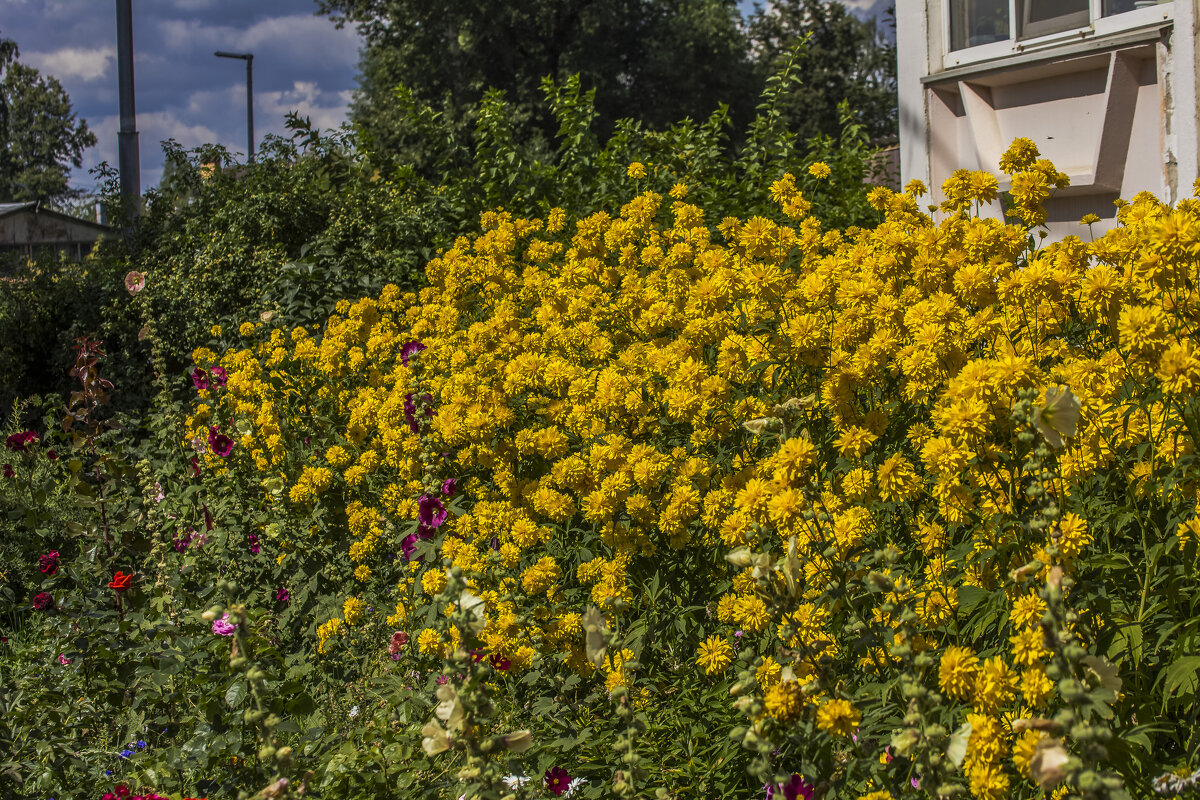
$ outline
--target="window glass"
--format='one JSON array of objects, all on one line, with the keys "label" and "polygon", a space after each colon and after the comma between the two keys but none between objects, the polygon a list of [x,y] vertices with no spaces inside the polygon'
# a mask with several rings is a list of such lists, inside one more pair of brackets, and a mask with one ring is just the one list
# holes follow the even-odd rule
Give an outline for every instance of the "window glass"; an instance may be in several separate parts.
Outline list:
[{"label": "window glass", "polygon": [[1008,40],[1010,35],[1009,4],[1007,0],[949,0],[950,20],[950,50],[958,50],[998,41]]},{"label": "window glass", "polygon": [[1086,26],[1090,23],[1089,0],[1017,0],[1021,24],[1017,39],[1030,38]]}]

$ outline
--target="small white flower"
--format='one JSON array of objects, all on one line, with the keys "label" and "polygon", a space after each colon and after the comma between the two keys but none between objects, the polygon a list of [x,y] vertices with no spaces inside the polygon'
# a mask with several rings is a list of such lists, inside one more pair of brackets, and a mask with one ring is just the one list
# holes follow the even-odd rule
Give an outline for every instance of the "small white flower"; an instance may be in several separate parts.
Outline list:
[{"label": "small white flower", "polygon": [[359,713],[359,705],[354,705],[349,712],[349,717],[353,719],[357,717]]},{"label": "small white flower", "polygon": [[583,785],[587,783],[586,779],[580,778],[573,778],[562,796],[570,798],[575,792],[578,789]]},{"label": "small white flower", "polygon": [[527,776],[521,776],[513,774],[510,774],[503,777],[503,781],[507,788],[512,789],[517,789],[523,787],[531,779]]}]

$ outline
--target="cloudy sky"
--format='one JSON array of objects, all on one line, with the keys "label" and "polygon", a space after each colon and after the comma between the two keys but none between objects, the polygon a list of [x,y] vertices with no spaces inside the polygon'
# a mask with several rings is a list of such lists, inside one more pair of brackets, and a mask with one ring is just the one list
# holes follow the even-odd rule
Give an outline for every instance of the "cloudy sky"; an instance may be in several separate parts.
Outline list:
[{"label": "cloudy sky", "polygon": [[[140,136],[142,190],[156,186],[162,173],[161,141],[170,138],[187,148],[215,142],[243,155],[246,148],[245,62],[214,57],[213,50],[254,53],[255,141],[270,133],[285,134],[284,119],[289,110],[307,116],[320,128],[336,127],[345,120],[355,81],[360,39],[352,28],[337,29],[327,18],[315,15],[315,0],[133,0],[137,126]],[[20,60],[61,81],[78,112],[98,138],[98,145],[86,152],[83,168],[73,173],[72,185],[87,189],[95,185],[87,170],[104,161],[117,164],[118,103],[115,9],[114,0],[0,0],[0,35],[15,40],[20,48]],[[866,16],[889,0],[847,0],[846,5]],[[745,14],[753,9],[753,0],[739,0]]]},{"label": "cloudy sky", "polygon": [[[338,30],[326,17],[314,16],[314,0],[133,0],[137,126],[140,133],[142,189],[156,186],[162,172],[161,141],[171,137],[187,148],[215,141],[242,155],[246,148],[245,62],[214,57],[213,50],[254,53],[255,140],[269,133],[285,134],[285,113],[295,110],[323,128],[335,127],[344,121],[353,88],[360,41],[353,29]],[[117,164],[118,103],[115,8],[114,0],[0,0],[0,35],[17,41],[21,61],[57,78],[69,94],[76,112],[87,121],[99,143],[85,154],[84,169],[74,171],[73,185],[87,189],[93,182],[86,170],[102,161]]]}]

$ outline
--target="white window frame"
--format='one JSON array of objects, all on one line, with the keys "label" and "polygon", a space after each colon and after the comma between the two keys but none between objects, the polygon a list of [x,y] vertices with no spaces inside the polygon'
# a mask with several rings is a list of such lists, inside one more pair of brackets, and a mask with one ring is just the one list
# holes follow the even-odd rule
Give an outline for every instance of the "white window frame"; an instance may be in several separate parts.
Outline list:
[{"label": "white window frame", "polygon": [[956,50],[950,50],[950,0],[942,0],[940,6],[942,11],[941,28],[943,47],[942,70],[1001,59],[1018,54],[1053,48],[1064,43],[1108,36],[1158,25],[1174,19],[1174,1],[1170,0],[1151,6],[1105,17],[1101,16],[1102,0],[1089,0],[1091,22],[1086,26],[1036,37],[1016,40],[1018,0],[1009,0],[1010,39]]}]

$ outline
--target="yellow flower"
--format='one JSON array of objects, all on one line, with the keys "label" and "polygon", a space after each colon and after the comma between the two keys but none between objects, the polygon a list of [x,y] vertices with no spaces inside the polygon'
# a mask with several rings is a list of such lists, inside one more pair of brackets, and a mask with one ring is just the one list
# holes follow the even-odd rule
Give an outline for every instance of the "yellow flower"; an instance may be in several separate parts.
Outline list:
[{"label": "yellow flower", "polygon": [[939,683],[943,691],[955,699],[962,700],[968,699],[973,691],[978,671],[979,660],[970,648],[958,646],[951,646],[943,653],[939,666]]},{"label": "yellow flower", "polygon": [[733,654],[733,648],[724,637],[715,635],[707,638],[698,648],[696,662],[709,675],[721,672],[732,662]]},{"label": "yellow flower", "polygon": [[818,161],[813,163],[807,168],[810,175],[818,179],[824,179],[830,176],[831,172],[831,168],[826,163]]},{"label": "yellow flower", "polygon": [[627,169],[627,176],[636,179],[643,179],[646,175],[646,170],[643,164],[639,162],[631,162]]},{"label": "yellow flower", "polygon": [[244,322],[239,327],[239,334],[243,337],[248,337],[253,335],[256,329],[256,325],[251,322]]},{"label": "yellow flower", "polygon": [[366,609],[366,605],[362,600],[357,597],[351,596],[344,601],[343,614],[346,624],[353,627],[359,624],[365,619]]},{"label": "yellow flower", "polygon": [[764,703],[767,713],[772,717],[782,723],[794,722],[799,717],[804,705],[802,687],[797,681],[783,681],[771,685],[766,691],[764,697]]},{"label": "yellow flower", "polygon": [[835,699],[827,702],[820,707],[817,712],[817,727],[834,735],[838,735],[848,737],[855,733],[861,720],[861,715],[848,700],[841,699]]}]

